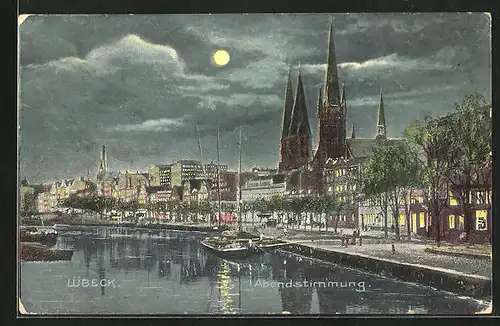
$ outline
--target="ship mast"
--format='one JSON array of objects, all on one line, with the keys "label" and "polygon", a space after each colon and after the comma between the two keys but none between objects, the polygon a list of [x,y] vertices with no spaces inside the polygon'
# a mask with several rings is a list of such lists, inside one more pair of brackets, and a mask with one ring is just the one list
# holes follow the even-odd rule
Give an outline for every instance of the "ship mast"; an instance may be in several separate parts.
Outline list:
[{"label": "ship mast", "polygon": [[[203,155],[202,148],[197,125],[195,123],[195,128],[200,156],[200,162],[202,167],[202,171],[205,185],[207,190],[207,204],[210,205],[210,191],[208,183],[208,179],[207,179],[205,167],[203,161]],[[212,225],[212,218],[209,212],[209,222],[210,228]]]},{"label": "ship mast", "polygon": [[218,225],[220,228],[221,224],[221,205],[220,184],[220,137],[219,124],[217,124],[217,186],[218,206]]},{"label": "ship mast", "polygon": [[242,227],[241,223],[242,219],[241,212],[241,168],[242,159],[241,161],[242,153],[242,129],[240,125],[239,132],[239,150],[238,167],[237,188],[237,203],[238,221],[239,231],[242,231]]}]

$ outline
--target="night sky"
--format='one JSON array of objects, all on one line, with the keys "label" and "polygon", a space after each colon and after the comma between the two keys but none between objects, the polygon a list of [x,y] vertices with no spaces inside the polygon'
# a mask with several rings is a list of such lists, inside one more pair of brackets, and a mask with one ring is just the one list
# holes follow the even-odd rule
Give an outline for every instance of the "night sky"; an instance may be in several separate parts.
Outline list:
[{"label": "night sky", "polygon": [[[489,16],[482,13],[429,13],[425,14],[332,14],[129,15],[69,16],[30,16],[20,26],[20,178],[26,176],[30,182],[50,181],[96,173],[102,144],[107,146],[109,168],[115,170],[145,170],[154,164],[166,164],[181,159],[200,159],[194,124],[200,130],[204,163],[216,159],[216,128],[220,124],[221,162],[233,169],[237,166],[238,129],[241,125],[244,137],[242,166],[245,170],[253,166],[276,167],[279,159],[279,148],[285,87],[289,63],[294,67],[292,76],[295,85],[299,61],[304,80],[313,139],[316,148],[316,107],[318,87],[324,82],[329,24],[333,19],[337,57],[341,82],[345,84],[348,109],[348,127],[355,123],[357,137],[373,137],[376,131],[376,111],[381,87],[383,88],[388,137],[398,137],[410,122],[428,115],[436,116],[454,110],[454,103],[475,90],[491,100],[491,25]],[[218,49],[226,49],[230,55],[230,62],[221,68],[213,63],[212,54]]]}]

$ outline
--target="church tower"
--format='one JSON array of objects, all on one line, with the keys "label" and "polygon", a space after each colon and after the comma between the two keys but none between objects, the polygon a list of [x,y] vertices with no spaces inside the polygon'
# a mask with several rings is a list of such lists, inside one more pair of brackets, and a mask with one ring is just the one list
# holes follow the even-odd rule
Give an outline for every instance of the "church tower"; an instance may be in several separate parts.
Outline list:
[{"label": "church tower", "polygon": [[279,166],[279,171],[287,171],[299,168],[308,164],[310,160],[311,150],[311,131],[309,123],[306,100],[301,72],[299,64],[298,78],[294,97],[291,90],[291,74],[289,73],[286,89],[281,146],[280,152],[281,154],[281,160]]},{"label": "church tower", "polygon": [[386,128],[385,115],[383,99],[382,93],[382,89],[381,89],[378,109],[377,120],[377,128],[376,139],[386,139]]},{"label": "church tower", "polygon": [[98,172],[97,177],[98,180],[102,180],[107,171],[107,165],[106,150],[106,146],[104,145],[103,144],[102,149],[100,163]]},{"label": "church tower", "polygon": [[345,93],[344,88],[340,90],[336,56],[335,52],[333,24],[331,22],[329,36],[328,57],[327,64],[325,86],[322,106],[317,113],[317,118],[319,122],[318,147],[314,159],[315,163],[321,167],[330,158],[335,159],[346,156],[347,151],[346,146],[346,115],[347,111]]},{"label": "church tower", "polygon": [[291,159],[290,154],[290,150],[288,147],[288,143],[287,139],[289,135],[291,121],[293,109],[293,104],[294,100],[292,87],[291,74],[291,67],[289,67],[289,71],[285,91],[284,111],[283,115],[282,132],[280,143],[280,157],[279,170],[281,171],[286,170],[290,163]]}]

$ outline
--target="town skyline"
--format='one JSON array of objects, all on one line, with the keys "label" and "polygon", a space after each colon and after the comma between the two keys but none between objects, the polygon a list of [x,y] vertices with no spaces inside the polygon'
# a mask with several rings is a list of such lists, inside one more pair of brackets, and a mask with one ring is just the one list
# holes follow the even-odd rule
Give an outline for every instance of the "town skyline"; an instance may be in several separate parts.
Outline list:
[{"label": "town skyline", "polygon": [[[294,88],[297,80],[297,67],[300,62],[312,133],[313,149],[317,144],[315,107],[318,87],[324,83],[329,24],[333,17],[340,80],[346,87],[348,129],[355,122],[357,138],[372,138],[376,132],[376,118],[379,93],[383,87],[388,138],[398,137],[409,123],[428,114],[434,116],[450,112],[465,93],[478,90],[491,102],[490,18],[482,13],[440,14],[355,14],[217,15],[110,16],[31,16],[20,27],[21,56],[20,151],[21,176],[35,182],[58,180],[97,172],[100,146],[107,145],[110,170],[146,170],[154,164],[168,164],[181,159],[200,160],[194,125],[198,125],[203,149],[203,165],[216,160],[215,131],[219,122],[221,133],[220,142],[221,164],[227,164],[230,170],[236,170],[238,153],[238,127],[242,124],[244,136],[242,166],[245,171],[254,166],[277,168],[286,78],[291,64]],[[220,47],[230,53],[230,61],[225,67],[219,67],[210,62],[211,54]],[[89,25],[103,27],[97,34]]]}]

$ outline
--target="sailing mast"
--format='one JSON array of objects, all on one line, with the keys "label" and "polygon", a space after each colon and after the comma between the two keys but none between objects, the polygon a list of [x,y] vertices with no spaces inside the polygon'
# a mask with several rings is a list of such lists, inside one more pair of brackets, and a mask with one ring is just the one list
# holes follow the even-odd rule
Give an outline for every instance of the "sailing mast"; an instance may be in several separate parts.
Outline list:
[{"label": "sailing mast", "polygon": [[[203,161],[203,155],[202,148],[197,125],[195,123],[195,128],[197,139],[200,155],[200,161],[202,168],[203,176],[206,188],[207,188],[207,202],[209,206],[210,204],[210,191],[208,183],[208,179],[207,179],[205,167]],[[212,224],[212,218],[209,212],[209,225],[211,228]]]},{"label": "sailing mast", "polygon": [[239,231],[242,231],[242,227],[241,204],[241,166],[242,146],[242,129],[240,125],[239,132],[239,154],[238,163],[237,192],[237,203],[238,221]]},{"label": "sailing mast", "polygon": [[220,185],[220,144],[219,136],[220,138],[219,131],[219,124],[217,124],[217,186],[218,206],[218,225],[220,228],[221,224],[221,204]]}]

